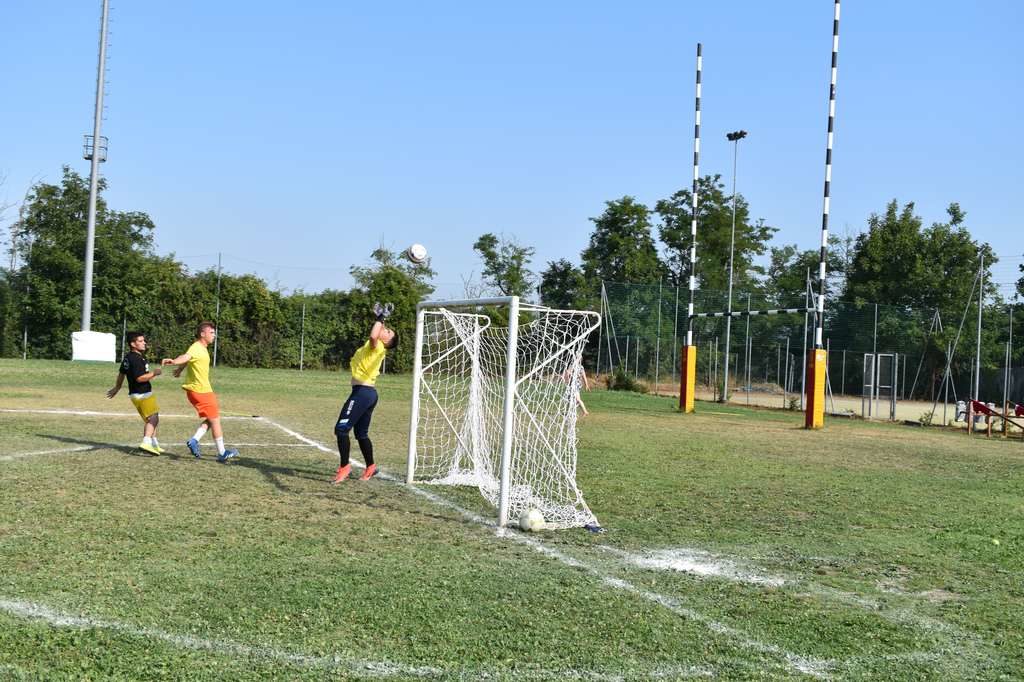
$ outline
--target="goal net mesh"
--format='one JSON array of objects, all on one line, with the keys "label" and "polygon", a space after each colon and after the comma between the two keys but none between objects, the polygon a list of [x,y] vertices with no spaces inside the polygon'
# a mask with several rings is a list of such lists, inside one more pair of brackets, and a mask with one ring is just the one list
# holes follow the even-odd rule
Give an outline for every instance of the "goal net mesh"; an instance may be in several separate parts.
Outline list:
[{"label": "goal net mesh", "polygon": [[[484,498],[496,508],[499,504],[507,356],[510,340],[509,327],[496,325],[492,317],[509,314],[507,308],[490,315],[480,310],[433,308],[424,310],[421,376],[415,452],[415,479],[424,483],[477,486]],[[517,519],[526,509],[540,509],[549,528],[564,528],[598,524],[576,483],[578,398],[583,379],[582,352],[590,334],[601,323],[597,313],[558,310],[522,305],[516,347],[516,370],[512,419],[513,429],[509,491],[509,519]]]}]

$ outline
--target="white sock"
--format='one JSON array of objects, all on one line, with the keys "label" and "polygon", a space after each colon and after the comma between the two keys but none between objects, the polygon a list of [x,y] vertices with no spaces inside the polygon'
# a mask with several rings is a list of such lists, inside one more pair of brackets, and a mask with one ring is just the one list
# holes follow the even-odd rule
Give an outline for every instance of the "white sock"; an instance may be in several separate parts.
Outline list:
[{"label": "white sock", "polygon": [[193,439],[197,441],[197,442],[201,440],[206,433],[207,433],[208,427],[204,422],[197,430],[193,436]]},{"label": "white sock", "polygon": [[223,455],[225,452],[224,440],[222,436],[221,438],[214,438],[216,444],[219,455]]},{"label": "white sock", "polygon": [[148,436],[144,436],[144,437],[142,441],[144,444],[152,445],[156,445],[154,439]]}]

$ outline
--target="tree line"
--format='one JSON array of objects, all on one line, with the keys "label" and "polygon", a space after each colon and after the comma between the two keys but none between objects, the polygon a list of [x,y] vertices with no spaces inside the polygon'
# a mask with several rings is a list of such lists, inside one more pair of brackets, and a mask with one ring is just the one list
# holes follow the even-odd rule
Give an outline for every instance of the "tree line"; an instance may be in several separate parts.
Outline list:
[{"label": "tree line", "polygon": [[[298,367],[301,342],[306,367],[336,367],[343,364],[364,340],[374,300],[394,302],[397,331],[406,340],[390,360],[392,370],[407,371],[411,366],[415,304],[433,291],[430,263],[415,265],[382,247],[370,254],[369,265],[352,267],[353,288],[312,293],[277,291],[257,276],[221,273],[219,295],[219,361],[234,367]],[[467,295],[518,295],[554,307],[597,309],[602,281],[688,286],[692,192],[682,189],[648,207],[629,195],[606,202],[602,214],[589,219],[594,226],[577,264],[565,257],[534,270],[535,249],[509,236],[484,233],[472,245],[480,261],[480,283],[467,286]],[[860,234],[830,237],[827,289],[829,299],[877,303],[909,310],[938,309],[950,328],[960,319],[983,253],[986,275],[997,260],[991,247],[970,237],[963,209],[951,202],[945,220],[926,225],[911,202],[901,206],[895,200],[869,219]],[[27,335],[29,358],[69,358],[71,333],[79,328],[88,183],[67,167],[59,184],[37,183],[30,190],[10,226],[8,265],[0,269],[0,356],[21,356]],[[120,335],[123,323],[148,334],[155,354],[167,354],[188,344],[195,321],[215,317],[218,272],[213,269],[192,272],[173,257],[156,254],[153,243],[156,226],[145,212],[113,210],[102,197],[103,181],[97,211],[92,327]],[[718,174],[699,179],[697,264],[694,270],[700,291],[720,292],[727,288],[730,234],[735,210],[734,288],[768,304],[785,305],[804,294],[807,272],[817,274],[819,251],[772,243],[779,230],[763,219],[754,219],[745,197],[728,195]],[[1002,358],[998,331],[993,328],[986,338],[986,358]],[[1002,303],[991,277],[985,277],[988,302]],[[936,365],[945,351],[945,340],[936,336],[933,352]],[[1016,287],[1024,294],[1024,276]]]}]

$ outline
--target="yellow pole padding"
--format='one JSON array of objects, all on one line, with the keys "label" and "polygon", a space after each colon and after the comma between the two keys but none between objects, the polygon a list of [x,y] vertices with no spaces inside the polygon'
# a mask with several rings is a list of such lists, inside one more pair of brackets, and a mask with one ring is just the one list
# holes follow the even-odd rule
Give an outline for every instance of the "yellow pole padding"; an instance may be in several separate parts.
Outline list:
[{"label": "yellow pole padding", "polygon": [[805,429],[819,429],[824,427],[824,415],[826,383],[827,351],[823,349],[815,349],[808,352],[808,359],[806,383],[807,387],[807,397],[805,419]]}]

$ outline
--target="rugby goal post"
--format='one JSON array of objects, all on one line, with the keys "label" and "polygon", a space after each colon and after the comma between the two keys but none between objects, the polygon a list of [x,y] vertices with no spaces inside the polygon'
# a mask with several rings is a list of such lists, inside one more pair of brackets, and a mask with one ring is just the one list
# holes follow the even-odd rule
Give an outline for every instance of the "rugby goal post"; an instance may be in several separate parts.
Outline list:
[{"label": "rugby goal post", "polygon": [[498,526],[503,526],[531,508],[542,511],[548,529],[598,525],[576,482],[577,452],[577,409],[582,376],[582,354],[590,334],[600,326],[601,316],[593,311],[559,310],[526,303],[514,296],[490,298],[421,302],[417,307],[413,387],[407,469],[407,483],[477,486],[483,497],[498,510]]}]

